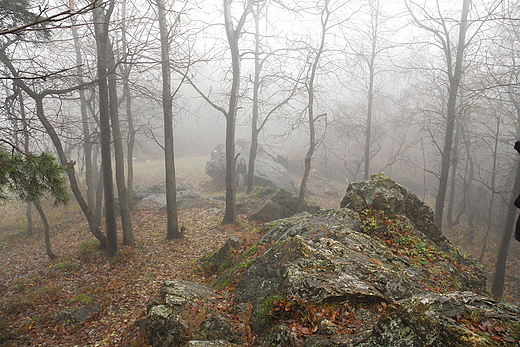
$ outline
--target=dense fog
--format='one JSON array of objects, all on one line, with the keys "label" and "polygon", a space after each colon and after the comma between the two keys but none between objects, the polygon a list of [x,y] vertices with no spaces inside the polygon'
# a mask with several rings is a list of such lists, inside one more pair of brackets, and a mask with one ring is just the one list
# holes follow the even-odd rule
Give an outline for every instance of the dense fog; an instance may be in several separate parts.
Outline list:
[{"label": "dense fog", "polygon": [[[517,63],[520,39],[520,5],[514,1],[393,0],[215,1],[156,1],[126,0],[88,3],[84,1],[34,3],[27,9],[33,16],[6,6],[0,11],[2,27],[0,52],[2,105],[0,135],[6,148],[23,148],[27,152],[49,151],[60,156],[55,143],[60,142],[67,162],[74,160],[76,173],[83,178],[91,167],[96,173],[100,166],[103,111],[110,106],[111,117],[118,116],[126,164],[164,159],[164,66],[168,64],[171,81],[168,94],[172,102],[175,158],[208,157],[217,145],[224,144],[232,126],[234,139],[252,140],[252,131],[258,131],[259,144],[288,159],[288,169],[297,178],[305,177],[305,162],[330,180],[345,183],[369,178],[370,173],[383,172],[419,195],[436,210],[437,222],[448,228],[461,221],[469,227],[502,235],[507,212],[517,193],[514,188],[518,157],[512,146],[520,135],[520,100]],[[111,96],[103,107],[99,80],[107,76]],[[164,9],[166,34],[161,40],[158,9]],[[100,48],[106,47],[106,64],[100,68]],[[169,62],[160,53],[167,43]]]}]

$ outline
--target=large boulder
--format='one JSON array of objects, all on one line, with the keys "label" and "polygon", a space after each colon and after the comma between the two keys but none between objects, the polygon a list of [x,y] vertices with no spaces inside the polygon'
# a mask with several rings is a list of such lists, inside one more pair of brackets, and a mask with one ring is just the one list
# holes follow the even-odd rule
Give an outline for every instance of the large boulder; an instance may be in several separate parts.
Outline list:
[{"label": "large boulder", "polygon": [[[280,187],[289,190],[294,190],[294,183],[292,178],[283,163],[286,161],[283,156],[272,153],[263,146],[259,146],[255,163],[255,174],[254,172],[255,185],[267,187]],[[211,154],[210,158],[206,164],[205,172],[213,179],[212,184],[213,188],[219,190],[225,188],[225,172],[226,164],[225,145],[221,144],[216,147]],[[239,159],[245,159],[247,164],[249,160],[249,153],[250,141],[242,139],[238,139],[235,145],[235,152],[239,155]]]},{"label": "large boulder", "polygon": [[305,201],[299,210],[298,207],[298,196],[294,193],[285,189],[269,187],[257,187],[252,193],[242,198],[238,206],[239,212],[246,214],[250,220],[265,222],[290,217],[297,213],[302,212],[316,213],[321,207],[311,204]]},{"label": "large boulder", "polygon": [[[404,217],[394,220],[379,216],[381,225],[391,226],[392,230],[383,230],[378,227],[371,229],[365,227],[367,218],[349,209],[323,210],[314,215],[303,215],[272,222],[265,227],[267,231],[259,242],[263,245],[272,245],[251,264],[241,275],[236,288],[235,299],[239,302],[250,302],[253,306],[251,325],[254,332],[261,332],[271,324],[272,316],[266,308],[273,297],[283,300],[293,298],[315,303],[338,302],[383,302],[390,303],[426,292],[431,288],[438,290],[472,290],[485,293],[485,279],[480,269],[470,262],[461,263],[461,259],[445,252],[427,239],[423,234],[415,230],[413,224]],[[442,277],[448,277],[442,289],[438,285]],[[399,241],[403,247],[398,247]]]},{"label": "large boulder", "polygon": [[[222,250],[207,258],[215,272],[214,288],[224,290],[219,297],[208,288],[180,292],[197,293],[167,296],[170,290],[163,290],[161,299],[155,303],[151,322],[163,321],[163,327],[157,326],[152,332],[185,332],[184,327],[190,332],[184,341],[213,340],[217,343],[244,343],[255,346],[300,346],[307,347],[342,346],[357,347],[396,346],[400,347],[431,346],[498,346],[515,345],[519,343],[520,308],[485,297],[485,277],[481,266],[456,249],[433,224],[431,209],[410,192],[384,175],[378,174],[366,182],[351,184],[339,209],[321,210],[314,214],[304,213],[266,223],[255,229],[262,235],[247,245],[246,240],[229,240]],[[203,302],[204,314],[196,325],[192,320],[198,313]],[[177,305],[177,296],[189,298]],[[174,338],[167,334],[166,342]]]}]

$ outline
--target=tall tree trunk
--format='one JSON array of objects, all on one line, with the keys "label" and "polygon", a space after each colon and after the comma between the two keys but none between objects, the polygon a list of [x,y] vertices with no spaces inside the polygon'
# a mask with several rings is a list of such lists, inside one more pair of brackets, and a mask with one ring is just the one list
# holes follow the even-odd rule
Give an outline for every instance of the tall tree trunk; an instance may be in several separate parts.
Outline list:
[{"label": "tall tree trunk", "polygon": [[[92,162],[92,149],[93,145],[90,132],[89,121],[87,111],[87,106],[85,92],[84,88],[79,90],[80,102],[80,110],[82,122],[83,136],[84,163],[85,165],[85,177],[87,189],[87,202],[90,209],[95,209],[95,195],[94,174]],[[78,77],[79,84],[84,84],[83,73],[84,75],[83,66],[83,61],[77,29],[75,25],[75,17],[72,17],[73,23],[71,28],[74,42]]]},{"label": "tall tree trunk", "polygon": [[374,89],[375,67],[375,63],[377,43],[377,31],[375,31],[372,40],[372,49],[371,53],[370,60],[368,60],[369,76],[368,102],[367,109],[366,131],[365,136],[364,164],[364,180],[368,180],[370,176],[370,150],[372,122],[373,109]]},{"label": "tall tree trunk", "polygon": [[166,14],[163,0],[157,0],[158,13],[158,17],[160,28],[161,50],[162,70],[163,87],[162,92],[162,96],[164,123],[164,141],[166,180],[167,219],[167,239],[177,239],[181,238],[181,233],[179,232],[177,211],[176,194],[175,168],[174,153],[173,122],[172,100],[171,89],[171,76],[169,50],[170,51],[168,29],[166,19]]},{"label": "tall tree trunk", "polygon": [[95,7],[93,13],[97,51],[97,68],[99,96],[99,120],[100,126],[101,148],[102,166],[104,193],[105,214],[107,245],[106,251],[109,256],[115,255],[118,247],[117,238],[117,229],[115,213],[115,206],[112,174],[111,153],[110,145],[111,141],[110,114],[109,105],[109,95],[107,79],[108,55],[108,20],[105,16],[103,7]]},{"label": "tall tree trunk", "polygon": [[259,104],[260,72],[261,68],[260,63],[260,35],[259,30],[260,8],[261,4],[257,3],[257,11],[253,11],[253,15],[255,23],[255,46],[254,69],[253,94],[253,104],[251,126],[251,143],[249,157],[248,169],[246,179],[246,192],[250,193],[254,186],[254,178],[255,164],[258,147],[258,140],[259,130],[258,126],[259,110]]},{"label": "tall tree trunk", "polygon": [[496,170],[497,164],[497,153],[499,138],[500,124],[501,120],[500,117],[497,117],[497,124],[494,142],[493,155],[493,161],[491,173],[490,200],[487,215],[487,219],[486,228],[482,245],[481,252],[478,261],[482,263],[488,246],[487,245],[491,227],[492,214],[495,195]]},{"label": "tall tree trunk", "polygon": [[451,176],[450,182],[450,186],[449,201],[448,205],[446,218],[447,220],[447,224],[448,228],[454,225],[453,220],[453,212],[455,200],[456,181],[457,173],[457,168],[459,159],[458,152],[459,154],[458,145],[460,126],[457,126],[455,136],[455,143],[453,147],[453,160]]},{"label": "tall tree trunk", "polygon": [[[94,217],[98,224],[99,225],[101,225],[103,212],[103,197],[104,199],[103,193],[104,189],[102,177],[102,164],[101,164],[96,174],[96,183],[97,181],[95,199],[96,203],[95,204]],[[97,158],[97,154],[94,158],[95,159]]]},{"label": "tall tree trunk", "polygon": [[520,160],[517,159],[516,171],[514,184],[510,199],[510,202],[508,206],[506,220],[499,246],[495,268],[495,272],[492,285],[491,294],[497,297],[502,297],[504,288],[506,267],[507,258],[515,223],[515,219],[518,213],[516,208],[513,203],[516,198],[520,193]]},{"label": "tall tree trunk", "polygon": [[[132,64],[124,64],[122,69],[123,71],[123,95],[125,99],[125,110],[128,129],[127,142],[127,187],[130,209],[133,209],[134,202],[133,201],[133,171],[134,173],[133,164],[133,157],[135,142],[136,131],[134,127],[134,122],[132,112],[132,101],[129,83]],[[128,58],[128,49],[126,24],[126,20],[123,20],[121,25],[122,31],[122,47],[125,60]],[[126,15],[126,0],[124,0],[122,4],[122,12],[125,17]]]},{"label": "tall tree trunk", "polygon": [[450,163],[454,129],[455,125],[457,96],[463,69],[464,52],[466,45],[466,39],[467,21],[471,0],[464,0],[459,29],[459,33],[456,57],[454,72],[449,62],[451,62],[450,51],[447,47],[446,55],[448,63],[449,91],[447,110],[446,125],[443,149],[441,155],[441,169],[439,181],[438,191],[435,204],[435,215],[434,219],[436,224],[442,229],[443,217],[449,174]]},{"label": "tall tree trunk", "polygon": [[[499,246],[495,268],[495,273],[491,290],[492,294],[498,297],[502,297],[504,288],[505,280],[506,264],[514,227],[515,223],[515,218],[517,215],[517,209],[513,203],[520,194],[520,160],[517,159],[515,178],[513,189],[511,193],[510,201],[508,205],[507,214],[504,228]],[[513,94],[509,93],[510,98],[517,112],[517,138],[520,138],[520,104]]]},{"label": "tall tree trunk", "polygon": [[48,221],[44,212],[39,202],[35,201],[33,203],[35,207],[39,214],[43,224],[44,230],[44,239],[46,252],[48,256],[51,260],[58,258],[58,257],[52,250],[50,240],[50,229]]},{"label": "tall tree trunk", "polygon": [[[114,156],[115,160],[116,182],[118,194],[121,219],[123,234],[123,245],[134,245],[134,236],[132,228],[128,192],[125,180],[125,169],[123,144],[118,112],[117,77],[115,72],[109,74],[108,78],[109,100],[110,98],[109,107],[111,124],[115,154]],[[107,41],[108,64],[111,71],[115,71],[115,56],[109,38]]]},{"label": "tall tree trunk", "polygon": [[238,43],[244,22],[248,13],[249,13],[254,0],[248,0],[244,11],[235,28],[233,28],[233,19],[231,13],[231,4],[232,0],[223,0],[225,25],[226,34],[230,48],[232,64],[232,83],[229,101],[229,107],[226,113],[226,194],[225,202],[226,201],[225,213],[221,225],[236,223],[236,169],[235,146],[235,127],[238,99],[238,95],[240,87],[241,66],[239,47]]},{"label": "tall tree trunk", "polygon": [[[29,142],[30,138],[29,133],[29,128],[25,110],[24,97],[22,92],[18,87],[14,87],[17,88],[20,107],[20,112],[23,129],[24,149],[25,153],[30,153]],[[26,234],[27,237],[32,237],[33,233],[32,205],[31,203],[26,203],[26,217],[27,221]]]},{"label": "tall tree trunk", "polygon": [[304,171],[300,186],[297,206],[299,211],[303,207],[306,191],[307,182],[310,174],[312,157],[316,148],[315,123],[320,116],[315,117],[314,114],[314,84],[319,61],[324,50],[327,28],[327,24],[330,16],[330,12],[328,6],[329,1],[326,0],[322,16],[320,45],[316,52],[311,68],[307,86],[308,92],[308,102],[307,106],[309,130],[309,146],[304,161]]}]

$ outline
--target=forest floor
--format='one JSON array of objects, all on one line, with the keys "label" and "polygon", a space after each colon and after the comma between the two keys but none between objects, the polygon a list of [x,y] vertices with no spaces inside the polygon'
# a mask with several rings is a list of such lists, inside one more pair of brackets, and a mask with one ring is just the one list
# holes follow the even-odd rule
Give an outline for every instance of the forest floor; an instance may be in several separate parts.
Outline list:
[{"label": "forest floor", "polygon": [[[165,280],[184,279],[206,284],[212,280],[200,268],[199,258],[217,249],[232,235],[251,241],[259,237],[255,224],[239,215],[237,224],[232,226],[219,226],[222,215],[211,210],[193,208],[179,209],[179,224],[186,227],[185,239],[165,241],[166,220],[164,212],[157,211],[157,207],[144,203],[137,205],[132,214],[136,245],[131,247],[121,247],[115,256],[108,258],[96,248],[96,243],[76,205],[72,203],[67,206],[46,206],[52,226],[52,249],[61,257],[51,262],[45,254],[41,230],[30,238],[25,237],[25,208],[19,204],[10,204],[0,207],[0,326],[0,346],[147,346],[142,333],[135,323],[144,316],[147,302],[158,294],[160,286]],[[205,158],[196,158],[176,163],[181,182],[187,176],[194,191],[201,193],[203,183],[210,179],[203,173]],[[513,304],[520,304],[520,281],[515,277],[520,264],[520,245],[513,241],[508,262],[509,275],[504,298]],[[162,162],[136,165],[136,184],[146,186],[163,183]],[[79,307],[96,307],[98,311],[93,318],[80,323],[56,319],[60,313]],[[312,197],[321,207],[338,207],[345,187],[338,187],[338,197],[323,199]],[[492,273],[497,240],[492,240],[483,264]],[[464,228],[453,228],[448,235],[456,243],[466,243]],[[480,250],[476,246],[474,254],[478,257]],[[478,238],[473,242],[478,245]]]}]

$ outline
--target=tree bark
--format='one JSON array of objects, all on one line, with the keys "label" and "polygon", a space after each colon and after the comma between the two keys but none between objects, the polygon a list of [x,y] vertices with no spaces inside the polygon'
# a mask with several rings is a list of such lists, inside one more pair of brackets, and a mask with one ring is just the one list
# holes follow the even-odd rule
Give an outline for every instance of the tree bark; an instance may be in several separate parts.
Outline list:
[{"label": "tree bark", "polygon": [[[506,264],[510,245],[515,224],[515,218],[517,215],[517,209],[513,203],[520,194],[520,160],[517,160],[515,179],[508,207],[505,223],[497,255],[497,258],[495,266],[495,272],[491,292],[493,296],[502,297],[504,288],[505,280]],[[520,104],[510,92],[510,98],[517,112],[517,139],[520,135]]]},{"label": "tree bark", "polygon": [[[134,205],[133,198],[134,194],[133,193],[133,155],[135,144],[135,140],[136,132],[134,127],[132,111],[132,101],[129,83],[132,64],[125,64],[122,69],[123,71],[123,95],[125,99],[125,110],[128,129],[127,142],[127,187],[130,209],[133,209]],[[128,45],[126,37],[126,20],[123,20],[122,25],[122,35],[123,55],[127,60],[128,56]],[[122,12],[125,17],[126,15],[126,0],[124,0],[122,6]]]},{"label": "tree bark", "polygon": [[107,80],[108,54],[107,50],[108,46],[108,25],[103,8],[96,7],[93,12],[97,51],[97,66],[99,97],[99,116],[101,145],[102,169],[104,192],[105,214],[107,245],[106,250],[107,255],[112,256],[116,253],[118,247],[117,238],[117,229],[115,213],[111,157],[111,150],[110,145],[111,139],[110,118],[108,85]]},{"label": "tree bark", "polygon": [[[364,163],[364,180],[368,180],[370,176],[370,147],[371,141],[373,104],[374,94],[375,63],[377,44],[377,25],[375,25],[374,30],[372,37],[371,55],[369,60],[367,61],[369,70],[369,84],[368,95],[367,114],[366,127],[365,140]],[[378,13],[376,10],[376,16]],[[377,17],[376,22],[377,24]]]},{"label": "tree bark", "polygon": [[157,0],[158,16],[160,29],[161,51],[162,83],[162,97],[164,125],[164,141],[166,180],[167,221],[167,228],[166,239],[177,239],[181,238],[181,233],[179,232],[178,221],[176,197],[175,165],[174,152],[173,119],[171,87],[170,55],[169,38],[166,17],[166,13],[163,0]]},{"label": "tree bark", "polygon": [[[117,77],[115,73],[108,74],[109,104],[110,119],[112,131],[115,153],[114,157],[116,173],[116,182],[118,194],[122,228],[123,232],[123,245],[134,245],[134,240],[130,212],[130,206],[127,187],[125,180],[125,169],[123,144],[118,112]],[[115,59],[113,50],[109,38],[107,42],[108,63],[111,71],[115,71]]]},{"label": "tree bark", "polygon": [[[79,89],[80,103],[80,110],[82,122],[83,136],[84,163],[85,165],[85,177],[87,189],[86,196],[87,194],[87,202],[90,209],[95,209],[95,195],[94,174],[92,162],[92,151],[93,145],[90,132],[89,121],[87,111],[86,98],[84,89]],[[84,75],[83,66],[83,61],[77,29],[75,25],[75,19],[73,16],[73,24],[71,28],[74,42],[78,77],[79,84],[84,84],[83,73]]]},{"label": "tree bark", "polygon": [[520,160],[517,159],[515,181],[511,195],[504,227],[498,251],[495,267],[495,272],[492,285],[491,294],[497,297],[502,297],[504,288],[506,267],[507,258],[515,224],[515,218],[517,215],[517,209],[513,203],[516,198],[520,193]]},{"label": "tree bark", "polygon": [[74,161],[67,161],[61,142],[54,128],[44,115],[43,102],[43,97],[38,95],[35,100],[37,108],[37,116],[49,135],[57,152],[61,164],[68,167],[67,173],[69,180],[71,190],[86,217],[91,232],[98,240],[104,249],[107,245],[107,238],[100,230],[99,226],[94,219],[92,211],[83,197],[77,179],[74,168]]},{"label": "tree bark", "polygon": [[459,158],[458,142],[459,136],[460,126],[457,126],[455,134],[455,143],[453,147],[453,159],[451,176],[450,183],[450,188],[449,199],[446,217],[448,229],[454,225],[453,220],[453,212],[455,200],[456,181]]},{"label": "tree bark", "polygon": [[259,103],[260,73],[261,67],[259,53],[260,55],[260,37],[259,28],[260,8],[260,4],[257,4],[257,11],[253,11],[253,15],[255,23],[255,46],[254,69],[253,94],[253,102],[251,126],[251,143],[249,157],[248,169],[246,179],[246,192],[250,193],[254,186],[254,178],[255,164],[258,147],[258,139],[259,131],[258,127],[259,109]]},{"label": "tree bark", "polygon": [[[61,141],[53,126],[46,117],[44,113],[43,99],[48,92],[38,94],[32,90],[21,80],[18,79],[14,82],[29,95],[36,103],[37,111],[36,113],[37,117],[42,124],[50,138],[55,148],[61,164],[65,166],[69,166],[67,173],[69,179],[70,187],[81,209],[87,220],[91,233],[99,240],[101,247],[105,248],[107,244],[107,240],[105,236],[100,230],[99,225],[95,220],[92,211],[84,199],[78,184],[74,169],[74,162],[67,160]],[[14,77],[18,77],[18,73],[7,56],[4,50],[0,50],[0,59],[8,68]],[[50,90],[48,93],[52,93]]]},{"label": "tree bark", "polygon": [[435,206],[435,223],[442,229],[444,209],[447,189],[449,174],[451,154],[456,114],[456,106],[457,96],[463,69],[464,52],[466,45],[466,35],[468,16],[471,0],[464,0],[459,28],[459,33],[456,57],[454,71],[450,64],[451,60],[449,47],[445,47],[445,52],[448,64],[448,73],[449,83],[447,112],[444,142],[441,158],[441,167],[438,190]]},{"label": "tree bark", "polygon": [[491,227],[492,214],[495,196],[496,171],[497,165],[497,153],[499,138],[500,124],[501,120],[500,117],[497,117],[497,123],[495,136],[494,140],[493,155],[493,161],[491,173],[491,180],[490,191],[491,195],[487,215],[487,220],[486,229],[483,240],[481,252],[478,259],[482,264],[487,249],[487,245]]},{"label": "tree bark", "polygon": [[[26,116],[24,98],[22,91],[16,86],[18,93],[20,108],[20,112],[23,129],[24,149],[25,153],[30,153],[29,142],[30,138],[29,133],[29,129],[27,120]],[[27,237],[33,237],[33,229],[32,208],[32,204],[27,202],[26,209],[26,217],[27,221],[26,234]]]},{"label": "tree bark", "polygon": [[304,173],[301,181],[297,206],[300,211],[304,203],[307,182],[310,174],[312,157],[316,148],[315,121],[322,115],[315,117],[314,114],[314,84],[319,61],[320,58],[324,50],[327,28],[327,24],[330,16],[330,12],[328,6],[329,1],[326,0],[322,15],[321,32],[320,45],[316,52],[311,68],[309,80],[307,85],[308,93],[308,102],[307,106],[309,130],[309,146],[304,161]]},{"label": "tree bark", "polygon": [[235,28],[233,28],[233,21],[231,13],[231,4],[232,0],[223,0],[225,25],[225,29],[231,53],[232,67],[232,84],[230,93],[228,110],[226,113],[226,196],[225,200],[226,202],[225,213],[221,225],[236,223],[236,169],[235,146],[235,128],[239,89],[240,85],[241,67],[239,47],[238,43],[244,22],[248,13],[249,13],[254,0],[248,0],[244,11]]},{"label": "tree bark", "polygon": [[52,250],[50,240],[50,229],[48,221],[44,212],[39,202],[35,201],[33,203],[41,218],[44,229],[44,240],[46,252],[48,256],[51,260],[58,258],[58,257]]}]

